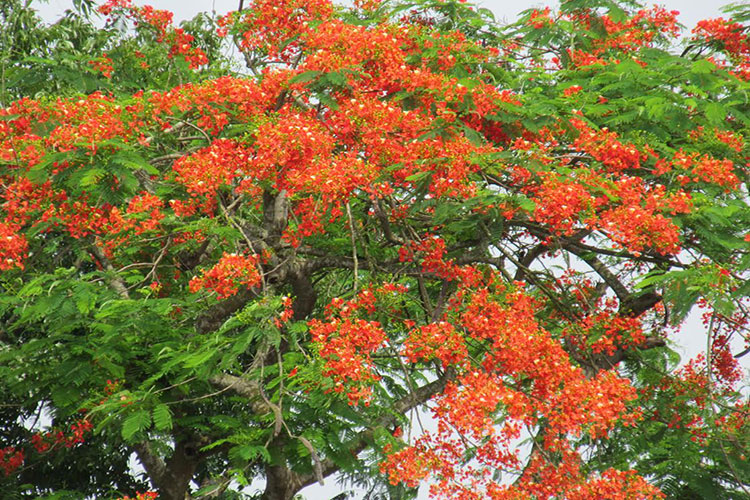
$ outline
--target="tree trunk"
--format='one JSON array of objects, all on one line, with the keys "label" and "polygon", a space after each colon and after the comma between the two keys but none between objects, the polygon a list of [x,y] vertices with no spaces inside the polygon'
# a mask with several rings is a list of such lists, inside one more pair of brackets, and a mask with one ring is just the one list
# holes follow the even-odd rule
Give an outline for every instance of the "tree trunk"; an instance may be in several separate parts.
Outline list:
[{"label": "tree trunk", "polygon": [[297,492],[302,488],[302,484],[298,475],[286,467],[275,465],[270,465],[266,467],[266,487],[261,500],[292,500]]},{"label": "tree trunk", "polygon": [[195,473],[197,465],[201,460],[196,443],[188,441],[179,441],[172,455],[166,463],[152,451],[149,443],[141,443],[133,446],[153,485],[158,491],[160,500],[186,500],[189,496],[189,485]]}]

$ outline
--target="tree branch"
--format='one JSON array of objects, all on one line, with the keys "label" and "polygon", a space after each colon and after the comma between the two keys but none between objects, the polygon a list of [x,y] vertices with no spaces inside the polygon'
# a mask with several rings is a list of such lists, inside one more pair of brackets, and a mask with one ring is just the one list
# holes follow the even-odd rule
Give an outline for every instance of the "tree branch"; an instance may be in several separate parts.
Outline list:
[{"label": "tree branch", "polygon": [[594,270],[615,293],[621,303],[625,302],[632,295],[615,275],[596,257],[588,251],[583,251],[574,245],[568,245],[566,248],[585,262]]},{"label": "tree branch", "polygon": [[[372,427],[361,432],[356,438],[351,441],[347,447],[353,455],[357,455],[370,445],[374,437],[374,429],[380,427],[391,427],[397,423],[399,416],[425,403],[435,395],[443,391],[447,382],[455,376],[455,372],[450,368],[442,377],[415,390],[394,403],[390,414],[382,416]],[[299,475],[301,487],[305,487],[318,481],[320,477],[326,477],[338,471],[339,467],[329,458],[322,460],[316,473]]]}]

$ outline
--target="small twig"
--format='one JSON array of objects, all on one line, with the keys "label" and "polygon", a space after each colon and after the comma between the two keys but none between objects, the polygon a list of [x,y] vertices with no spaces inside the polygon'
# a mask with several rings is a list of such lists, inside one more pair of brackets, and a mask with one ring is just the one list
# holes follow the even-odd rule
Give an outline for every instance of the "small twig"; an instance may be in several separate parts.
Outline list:
[{"label": "small twig", "polygon": [[[390,341],[386,340],[390,348],[396,354],[396,358],[399,364],[404,375],[404,378],[409,389],[410,396],[416,399],[418,397],[417,392],[412,382],[408,372],[407,368],[397,350],[392,346]],[[416,415],[417,422],[424,433],[425,428],[421,420],[418,410],[415,407],[410,409],[414,412],[415,417]]]},{"label": "small twig", "polygon": [[[252,242],[247,236],[241,226],[237,224],[229,213],[227,208],[220,201],[219,205],[225,218],[240,234],[243,238],[247,244],[249,248],[255,255],[259,253],[256,251]],[[264,292],[267,288],[265,278],[265,273],[261,272],[260,274],[261,286]]]},{"label": "small twig", "polygon": [[738,359],[750,353],[750,346],[739,353],[735,355],[734,356],[735,359]]},{"label": "small twig", "polygon": [[430,302],[429,295],[422,275],[417,275],[417,281],[420,295],[427,318],[429,319],[433,318],[434,310]]},{"label": "small twig", "polygon": [[384,235],[389,243],[395,244],[399,244],[399,245],[404,243],[403,239],[394,235],[392,231],[388,217],[384,212],[381,204],[381,200],[377,200],[373,205],[373,209],[375,214],[381,225],[382,230]]},{"label": "small twig", "polygon": [[354,266],[353,271],[354,280],[353,285],[353,292],[356,293],[358,288],[358,262],[355,232],[350,204],[347,200],[346,207],[347,215],[350,229],[350,233],[352,248],[352,254]]},{"label": "small twig", "polygon": [[149,277],[153,276],[154,278],[158,280],[156,270],[158,266],[163,259],[172,242],[171,235],[167,240],[164,246],[157,257],[152,266],[152,268],[149,272],[145,277],[143,281],[148,281]]},{"label": "small twig", "polygon": [[188,121],[184,120],[180,120],[172,129],[176,128],[178,126],[176,125],[184,124],[184,125],[192,128],[200,133],[206,140],[209,144],[213,141],[212,140],[208,134],[202,129],[196,125]]},{"label": "small twig", "polygon": [[[272,436],[269,436],[265,446],[268,447],[272,439],[280,434],[282,427],[286,427],[281,410],[278,405],[271,402],[265,394],[263,387],[259,384],[259,394],[267,406],[274,413],[274,430]],[[264,371],[265,365],[261,363],[260,372],[260,380],[264,381]]]},{"label": "small twig", "polygon": [[316,451],[310,442],[303,436],[292,436],[299,440],[306,448],[310,453],[313,459],[313,465],[316,478],[320,485],[324,485],[324,479],[322,467],[322,462]]},{"label": "small twig", "polygon": [[708,390],[710,399],[713,399],[712,394],[711,384],[712,356],[711,352],[713,331],[714,325],[715,313],[712,313],[708,328],[707,336],[706,351],[706,364],[707,390]]},{"label": "small twig", "polygon": [[[717,412],[715,406],[714,396],[711,385],[711,379],[712,359],[711,355],[712,343],[712,339],[714,327],[714,321],[716,314],[712,313],[708,328],[707,337],[706,355],[707,383],[706,385],[709,398],[709,408],[715,419]],[[718,439],[717,441],[729,467],[731,473],[737,481],[738,484],[746,493],[750,494],[750,492],[745,486],[738,473],[733,465],[723,444],[721,439]]]},{"label": "small twig", "polygon": [[164,392],[177,387],[191,382],[197,379],[197,377],[193,376],[185,380],[154,391],[154,394],[161,393],[159,392]]}]

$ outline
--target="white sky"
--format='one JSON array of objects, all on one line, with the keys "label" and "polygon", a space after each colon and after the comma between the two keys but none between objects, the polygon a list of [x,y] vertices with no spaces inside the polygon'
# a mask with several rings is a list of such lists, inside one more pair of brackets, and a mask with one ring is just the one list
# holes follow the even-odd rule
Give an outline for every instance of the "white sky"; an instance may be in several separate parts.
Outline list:
[{"label": "white sky", "polygon": [[[175,22],[191,18],[200,11],[214,11],[220,14],[237,9],[240,0],[134,0],[135,5],[149,4],[157,8],[173,11]],[[731,1],[701,0],[658,0],[654,2],[645,1],[645,5],[659,4],[670,10],[680,11],[679,21],[690,30],[701,19],[721,16],[720,7]],[[687,321],[675,340],[678,345],[678,350],[685,360],[694,356],[705,349],[705,331],[700,322],[700,312],[695,312]],[[547,2],[535,0],[486,0],[478,2],[480,6],[485,7],[493,11],[498,21],[512,22],[519,12],[531,8],[557,5],[557,2]],[[307,500],[324,500],[332,498],[343,491],[336,483],[335,477],[326,478],[326,486],[312,485],[301,492]],[[52,22],[73,5],[72,0],[49,0],[45,3],[37,2],[36,7],[44,20]],[[749,369],[750,356],[743,358],[746,373]],[[426,487],[420,491],[420,499],[427,498]],[[245,0],[245,5],[251,4],[251,0]]]},{"label": "white sky", "polygon": [[[240,0],[134,0],[136,4],[149,4],[155,7],[172,11],[175,15],[175,20],[179,21],[193,17],[197,12],[215,10],[218,14],[237,9]],[[663,6],[670,10],[678,10],[681,14],[679,18],[682,23],[689,27],[693,27],[698,20],[710,17],[716,17],[720,15],[720,6],[731,2],[711,0],[658,0],[654,2],[645,1],[644,4],[649,5],[655,3]],[[526,9],[548,5],[557,5],[557,2],[547,2],[536,0],[516,0],[512,1],[498,0],[485,0],[477,2],[482,6],[492,10],[498,20],[512,21],[518,13]],[[49,0],[46,5],[38,2],[38,8],[44,19],[53,20],[67,9],[72,7],[72,0]],[[245,5],[249,4],[251,0],[245,0]]]}]

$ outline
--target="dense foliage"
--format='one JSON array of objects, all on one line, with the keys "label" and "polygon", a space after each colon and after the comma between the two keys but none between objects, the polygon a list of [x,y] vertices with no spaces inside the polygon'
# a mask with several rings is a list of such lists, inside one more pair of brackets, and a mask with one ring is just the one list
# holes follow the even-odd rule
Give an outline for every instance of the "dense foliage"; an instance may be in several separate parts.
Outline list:
[{"label": "dense foliage", "polygon": [[[676,13],[626,0],[566,0],[558,10],[528,10],[512,25],[500,26],[487,11],[456,0],[361,1],[349,9],[323,0],[255,0],[217,19],[204,14],[177,28],[168,12],[119,0],[96,6],[84,0],[51,27],[40,22],[27,0],[0,3],[0,284],[0,488],[5,498],[228,498],[252,497],[252,481],[265,480],[264,500],[291,499],[306,486],[335,477],[373,498],[413,498],[423,482],[436,498],[503,499],[750,498],[750,407],[741,362],[749,351],[750,211],[748,204],[750,113],[750,8],[738,7],[681,33]],[[706,352],[682,361],[671,343],[700,338]],[[684,326],[690,312],[703,316],[705,329]]]}]

